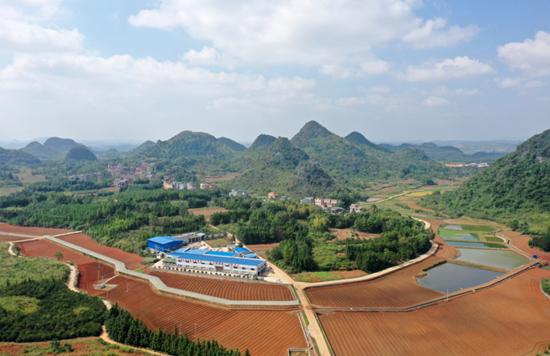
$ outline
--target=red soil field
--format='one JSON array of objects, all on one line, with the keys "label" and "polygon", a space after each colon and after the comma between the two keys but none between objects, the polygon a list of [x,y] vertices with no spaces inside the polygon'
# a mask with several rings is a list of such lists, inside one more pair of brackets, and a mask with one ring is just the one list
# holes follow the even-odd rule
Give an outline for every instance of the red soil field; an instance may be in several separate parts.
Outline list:
[{"label": "red soil field", "polygon": [[188,211],[193,214],[196,215],[204,215],[206,221],[210,220],[210,216],[215,213],[218,212],[223,212],[228,211],[227,209],[223,208],[213,208],[209,209],[189,209]]},{"label": "red soil field", "polygon": [[[453,247],[444,243],[445,242],[438,236],[433,240],[440,245],[435,255],[421,262],[385,276],[373,280],[353,283],[307,288],[305,291],[314,307],[358,308],[377,307],[404,307],[413,305],[443,296],[441,292],[425,288],[417,284],[415,276],[419,275],[423,269],[432,265],[439,261],[455,257],[458,251]],[[442,222],[438,220],[429,220],[434,231]]]},{"label": "red soil field", "polygon": [[[95,295],[100,294],[100,291],[94,289],[92,285],[97,284],[107,279],[115,276],[114,268],[108,265],[102,263],[94,262],[90,262],[78,265],[80,276],[79,280],[78,287],[86,292],[91,295]],[[97,279],[99,274],[99,280]]]},{"label": "red soil field", "polygon": [[10,242],[28,240],[33,238],[26,237],[22,237],[10,235],[1,234],[0,232],[0,241],[6,242]]},{"label": "red soil field", "polygon": [[66,262],[70,261],[79,266],[83,264],[93,262],[98,263],[93,259],[83,255],[75,251],[60,245],[58,245],[47,240],[40,240],[36,241],[18,243],[21,254],[30,257],[48,257],[54,259],[54,254],[58,251],[64,255],[61,261]]},{"label": "red soil field", "polygon": [[[181,333],[187,333],[190,338],[209,339],[213,338],[228,348],[238,348],[243,352],[247,347],[252,355],[273,356],[279,356],[288,355],[287,349],[293,347],[306,347],[304,336],[296,312],[281,311],[233,310],[188,301],[175,297],[157,294],[146,282],[122,276],[119,276],[110,281],[110,284],[118,284],[118,287],[110,291],[108,299],[131,312],[134,316],[141,319],[152,329],[163,328],[172,333],[175,326],[181,327]],[[100,294],[105,297],[107,292]]]},{"label": "red soil field", "polygon": [[124,263],[128,269],[135,270],[143,267],[140,262],[144,259],[141,257],[132,253],[125,252],[116,248],[104,246],[99,244],[86,235],[80,234],[74,234],[61,237],[59,237],[60,239],[85,248],[111,258],[115,259]]},{"label": "red soil field", "polygon": [[0,224],[0,233],[4,232],[21,234],[35,236],[39,237],[40,236],[48,235],[52,236],[72,231],[71,230],[61,229],[55,229],[35,227],[27,227],[15,226],[7,224]]},{"label": "red soil field", "polygon": [[[353,238],[368,239],[373,238],[380,237],[380,234],[374,234],[356,231],[352,229],[330,229],[330,233],[336,236],[339,240],[343,240],[347,238]],[[357,234],[356,236],[352,236],[352,232]]]},{"label": "red soil field", "polygon": [[149,274],[159,277],[167,286],[193,292],[231,300],[251,300],[274,301],[288,301],[293,300],[291,292],[286,286],[257,283],[250,283],[242,282],[191,276],[156,271]]},{"label": "red soil field", "polygon": [[266,250],[279,246],[279,243],[273,243],[269,244],[254,244],[246,245],[246,247],[255,253],[259,256],[265,258],[266,256],[265,254]]},{"label": "red soil field", "polygon": [[542,295],[539,285],[541,278],[550,276],[550,271],[534,269],[495,287],[483,291],[434,306],[409,312],[335,312],[318,316],[337,356],[358,355],[530,355],[544,352],[550,340],[550,301]]},{"label": "red soil field", "polygon": [[530,236],[523,235],[519,232],[515,231],[505,231],[500,233],[511,240],[511,243],[523,251],[530,255],[537,255],[537,258],[544,261],[550,262],[550,253],[541,250],[537,248],[533,248],[528,245],[528,241],[530,240]]}]

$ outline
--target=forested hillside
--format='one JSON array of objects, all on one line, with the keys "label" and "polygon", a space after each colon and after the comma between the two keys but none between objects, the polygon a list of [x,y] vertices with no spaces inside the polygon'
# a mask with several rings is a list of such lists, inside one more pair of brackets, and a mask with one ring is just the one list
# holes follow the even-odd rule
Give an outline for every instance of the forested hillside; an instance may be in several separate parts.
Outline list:
[{"label": "forested hillside", "polygon": [[70,149],[66,156],[65,155],[65,160],[86,161],[96,161],[98,160],[94,153],[86,147],[79,145],[81,146],[76,146]]},{"label": "forested hillside", "polygon": [[0,165],[25,165],[41,163],[39,159],[31,154],[24,152],[16,150],[11,150],[0,147]]},{"label": "forested hillside", "polygon": [[512,220],[529,221],[540,224],[541,214],[547,214],[550,209],[550,129],[538,135],[534,136],[517,147],[516,151],[508,154],[493,163],[487,169],[463,183],[460,188],[452,192],[426,197],[420,202],[423,206],[455,215],[465,215],[482,218],[496,219],[502,222],[508,222]]},{"label": "forested hillside", "polygon": [[63,153],[53,148],[43,145],[35,141],[30,143],[25,147],[20,150],[22,151],[31,154],[42,160],[52,160],[59,159],[59,160],[63,158]]}]

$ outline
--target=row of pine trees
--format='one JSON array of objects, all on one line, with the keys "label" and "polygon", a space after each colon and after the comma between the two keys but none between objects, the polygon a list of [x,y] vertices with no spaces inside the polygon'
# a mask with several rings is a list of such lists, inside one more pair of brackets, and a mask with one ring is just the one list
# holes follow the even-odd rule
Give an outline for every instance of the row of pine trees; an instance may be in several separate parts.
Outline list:
[{"label": "row of pine trees", "polygon": [[251,356],[247,348],[243,354],[238,350],[229,350],[218,344],[216,340],[200,341],[195,341],[191,340],[185,335],[178,334],[177,329],[171,334],[161,329],[154,331],[148,329],[143,321],[134,318],[131,313],[121,308],[117,305],[114,305],[109,312],[105,323],[107,331],[111,339],[118,342],[136,347],[153,349],[153,350],[177,356]]}]

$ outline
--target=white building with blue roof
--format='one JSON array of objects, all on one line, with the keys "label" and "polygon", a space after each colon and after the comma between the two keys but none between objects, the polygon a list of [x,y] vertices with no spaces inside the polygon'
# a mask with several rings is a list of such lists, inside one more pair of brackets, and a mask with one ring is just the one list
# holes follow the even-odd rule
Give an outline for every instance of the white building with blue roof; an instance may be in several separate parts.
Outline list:
[{"label": "white building with blue roof", "polygon": [[167,255],[167,259],[169,259],[170,263],[164,263],[165,267],[180,270],[189,270],[213,273],[235,275],[245,275],[251,277],[257,276],[267,268],[267,261],[262,259],[254,258],[245,258],[241,257],[236,253],[217,251],[210,251],[195,249],[184,248],[173,252]]}]

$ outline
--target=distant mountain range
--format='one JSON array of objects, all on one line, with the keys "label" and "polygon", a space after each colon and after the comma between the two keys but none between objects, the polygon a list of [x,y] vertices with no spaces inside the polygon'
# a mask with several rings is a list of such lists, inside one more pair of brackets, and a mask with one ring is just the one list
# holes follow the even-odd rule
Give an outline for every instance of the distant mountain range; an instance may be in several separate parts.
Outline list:
[{"label": "distant mountain range", "polygon": [[464,182],[458,189],[452,192],[425,198],[423,204],[428,207],[446,212],[453,215],[464,215],[492,219],[497,219],[502,222],[519,217],[532,220],[541,218],[537,214],[547,215],[550,210],[550,129],[532,137],[518,146],[514,152],[508,154],[492,163],[488,168]]}]

